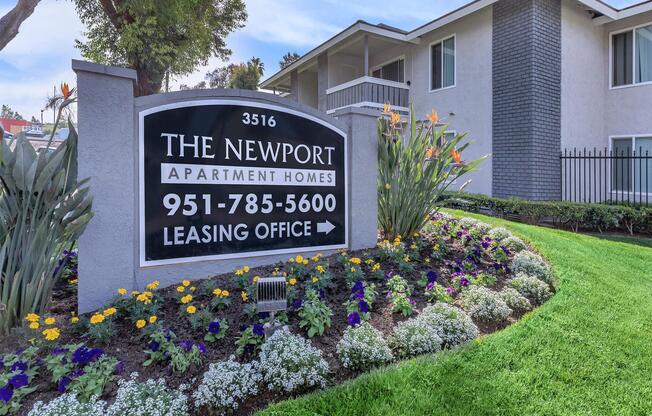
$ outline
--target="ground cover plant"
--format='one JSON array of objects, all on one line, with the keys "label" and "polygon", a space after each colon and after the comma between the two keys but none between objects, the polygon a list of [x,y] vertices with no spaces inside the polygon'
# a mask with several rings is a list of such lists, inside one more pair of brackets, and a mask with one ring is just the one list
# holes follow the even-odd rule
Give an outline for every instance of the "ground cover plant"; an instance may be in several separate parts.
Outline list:
[{"label": "ground cover plant", "polygon": [[[16,414],[27,414],[37,401],[42,401],[34,410],[47,414],[62,414],[60,408],[82,413],[105,407],[108,414],[119,414],[138,401],[153,414],[190,414],[221,413],[248,414],[276,400],[341,382],[396,360],[453,348],[514,323],[528,307],[521,304],[539,305],[544,298],[538,291],[543,284],[551,295],[555,289],[533,276],[527,277],[540,283],[525,289],[511,269],[516,254],[489,235],[505,240],[511,238],[510,233],[471,219],[459,221],[445,214],[435,214],[420,233],[381,241],[377,248],[356,252],[342,252],[327,256],[294,256],[286,262],[255,269],[244,265],[228,274],[193,282],[181,278],[177,285],[162,289],[157,281],[146,282],[139,292],[117,287],[113,299],[97,311],[79,317],[62,309],[66,299],[55,299],[57,314],[26,315],[23,327],[0,342],[0,351],[10,352],[25,346],[29,339],[33,345],[24,358],[4,353],[0,374],[0,403]],[[278,331],[266,341],[264,327],[270,315],[256,312],[256,281],[262,276],[285,276],[288,288],[288,310],[276,316],[289,329]],[[528,270],[540,271],[540,258],[522,255],[527,267],[518,274],[523,277]],[[70,272],[61,278],[67,289],[54,293],[62,297],[71,296]],[[150,400],[149,391],[157,390],[165,400]],[[14,369],[16,359],[25,363]],[[193,390],[185,388],[194,379]],[[440,288],[445,297],[434,294]],[[522,306],[509,308],[507,302]]]},{"label": "ground cover plant", "polygon": [[[428,356],[367,374],[346,385],[272,406],[259,414],[267,416],[295,416],[308,414],[423,415],[439,414],[458,415],[599,415],[640,415],[652,413],[652,380],[649,376],[652,370],[649,317],[652,312],[652,249],[639,239],[621,238],[617,241],[473,215],[482,221],[507,228],[533,245],[536,250],[550,262],[559,285],[555,296],[517,323],[492,335],[480,338],[455,351]],[[469,215],[458,211],[455,215]]]}]

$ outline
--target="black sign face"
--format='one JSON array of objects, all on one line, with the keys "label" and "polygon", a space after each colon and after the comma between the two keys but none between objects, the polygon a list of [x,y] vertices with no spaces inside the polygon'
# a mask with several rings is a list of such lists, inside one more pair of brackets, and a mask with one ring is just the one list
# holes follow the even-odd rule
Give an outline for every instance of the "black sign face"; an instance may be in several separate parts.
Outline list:
[{"label": "black sign face", "polygon": [[316,250],[347,248],[347,203],[346,134],[320,119],[290,109],[253,102],[220,100],[175,103],[140,112],[140,266],[146,266]]}]

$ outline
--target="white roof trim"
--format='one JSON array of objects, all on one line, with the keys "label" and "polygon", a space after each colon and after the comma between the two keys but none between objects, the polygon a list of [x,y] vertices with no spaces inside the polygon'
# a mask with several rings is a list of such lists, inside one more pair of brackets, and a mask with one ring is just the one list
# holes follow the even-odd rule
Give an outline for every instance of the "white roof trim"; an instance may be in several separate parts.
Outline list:
[{"label": "white roof trim", "polygon": [[646,3],[637,4],[624,9],[618,10],[618,19],[622,19],[630,17],[639,14],[647,12],[652,11],[652,2],[644,2]]},{"label": "white roof trim", "polygon": [[499,0],[476,0],[458,9],[435,20],[408,33],[408,37],[411,39],[418,37],[451,23],[479,10],[480,10],[497,2]]}]

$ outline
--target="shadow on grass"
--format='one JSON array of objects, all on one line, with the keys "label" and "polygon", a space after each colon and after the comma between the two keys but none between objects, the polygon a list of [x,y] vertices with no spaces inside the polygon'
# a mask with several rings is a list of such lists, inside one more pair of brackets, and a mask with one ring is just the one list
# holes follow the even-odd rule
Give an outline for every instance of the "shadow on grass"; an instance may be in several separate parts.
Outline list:
[{"label": "shadow on grass", "polygon": [[631,236],[620,234],[598,234],[588,233],[587,235],[597,238],[610,241],[619,242],[627,244],[640,246],[650,248],[652,248],[652,238],[647,237],[635,236]]}]

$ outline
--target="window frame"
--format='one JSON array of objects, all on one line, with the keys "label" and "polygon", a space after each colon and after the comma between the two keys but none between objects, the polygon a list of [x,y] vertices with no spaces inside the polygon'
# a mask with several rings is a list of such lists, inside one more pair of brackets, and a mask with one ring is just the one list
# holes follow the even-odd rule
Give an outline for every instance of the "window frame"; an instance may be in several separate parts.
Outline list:
[{"label": "window frame", "polygon": [[[613,156],[614,144],[614,140],[630,139],[632,146],[632,151],[635,151],[635,144],[637,139],[648,138],[652,138],[652,133],[648,134],[631,134],[609,135],[609,151]],[[612,195],[616,193],[620,194],[643,195],[652,196],[652,191],[648,192],[639,192],[635,190],[634,182],[632,182],[633,190],[626,190],[614,189],[613,179],[613,171],[610,176],[609,185],[610,192]],[[631,165],[631,170],[628,174],[632,181],[636,179],[636,162],[632,161]]]},{"label": "window frame", "polygon": [[403,60],[403,69],[404,81],[396,81],[386,80],[387,81],[396,82],[404,84],[406,83],[407,74],[406,73],[406,55],[402,54],[379,64],[369,68],[369,72],[367,75],[374,78],[384,80],[384,78],[379,78],[373,77],[373,72],[379,69],[381,70],[381,76],[382,74],[382,67],[395,62]]},{"label": "window frame", "polygon": [[[652,25],[652,21],[649,22],[610,32],[609,33],[609,89],[611,90],[636,87],[648,85],[652,85],[652,81],[636,82],[636,30],[645,27]],[[613,77],[614,73],[614,62],[613,39],[615,35],[621,34],[628,32],[632,32],[632,57],[633,61],[632,68],[632,83],[618,86],[614,85],[614,81]],[[620,138],[625,138],[628,136],[623,136]]]},{"label": "window frame", "polygon": [[[456,33],[453,34],[432,42],[428,45],[429,69],[428,74],[429,92],[431,93],[449,89],[456,87],[457,83],[458,46]],[[433,46],[437,44],[441,43],[442,47],[441,58],[441,68],[442,86],[443,84],[444,70],[443,72],[444,64],[444,42],[453,38],[455,50],[454,51],[453,80],[453,84],[449,86],[437,88],[433,88]]]}]

